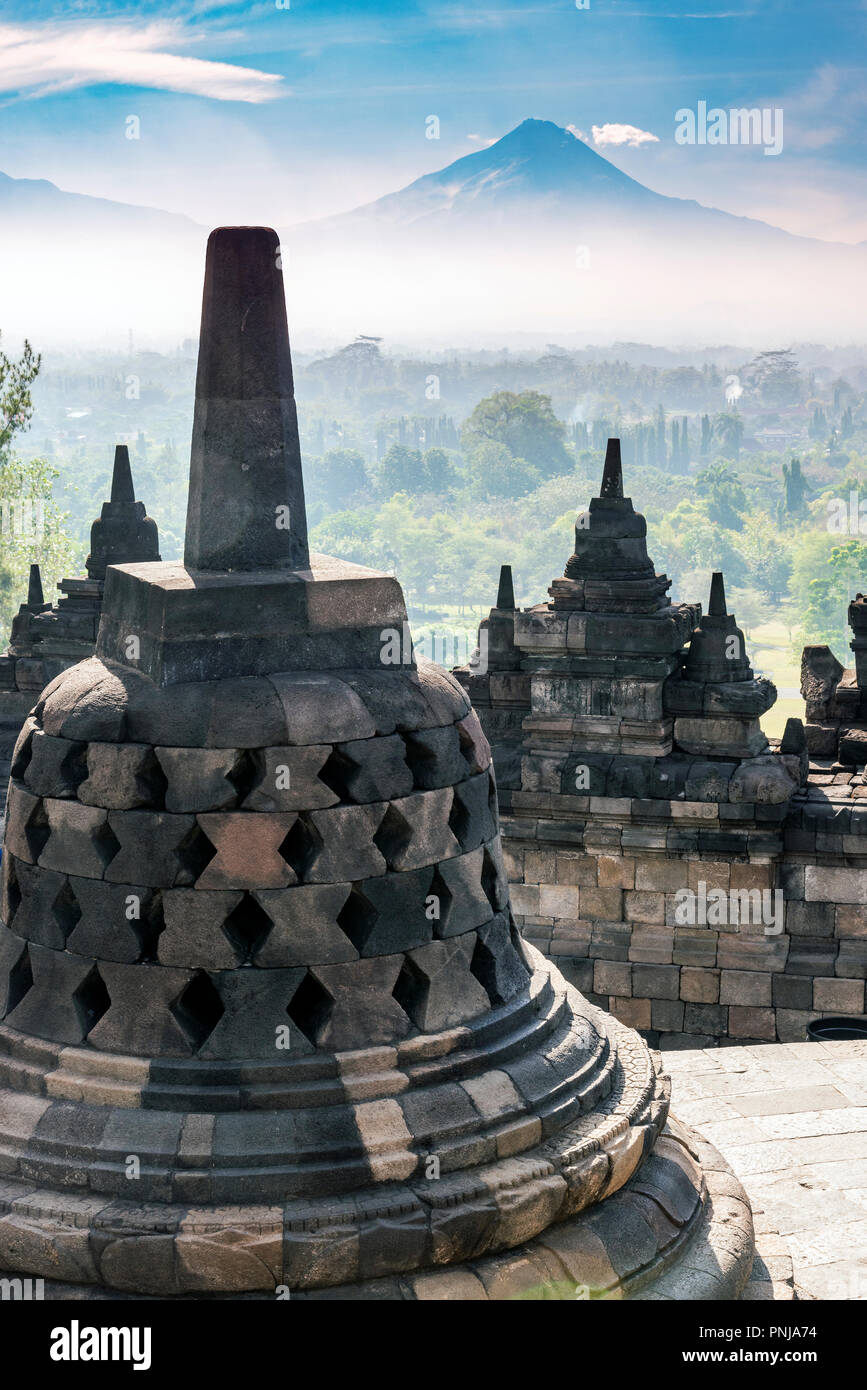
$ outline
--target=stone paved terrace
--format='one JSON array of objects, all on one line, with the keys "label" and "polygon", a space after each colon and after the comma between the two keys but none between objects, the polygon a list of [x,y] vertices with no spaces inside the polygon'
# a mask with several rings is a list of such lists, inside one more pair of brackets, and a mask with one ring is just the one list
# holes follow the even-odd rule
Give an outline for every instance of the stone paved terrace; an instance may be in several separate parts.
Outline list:
[{"label": "stone paved terrace", "polygon": [[[759,1254],[773,1279],[784,1279],[787,1270],[786,1245],[793,1264],[796,1296],[801,1299],[867,1299],[867,1041],[788,1043],[663,1051],[665,1066],[672,1078],[672,1111],[686,1124],[695,1126],[723,1154],[744,1186],[753,1206]],[[771,1297],[770,1289],[754,1276],[748,1298]],[[774,1297],[787,1297],[785,1289],[777,1287]]]}]

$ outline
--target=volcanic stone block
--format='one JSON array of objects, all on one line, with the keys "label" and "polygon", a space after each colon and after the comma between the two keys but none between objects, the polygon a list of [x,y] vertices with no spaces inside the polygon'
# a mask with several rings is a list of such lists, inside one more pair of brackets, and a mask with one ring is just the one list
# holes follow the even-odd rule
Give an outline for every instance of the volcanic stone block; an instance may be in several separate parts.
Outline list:
[{"label": "volcanic stone block", "polygon": [[482,925],[492,917],[492,907],[483,885],[482,878],[486,849],[483,845],[475,851],[440,861],[429,891],[440,898],[440,917],[433,920],[434,936],[442,938],[455,937]]},{"label": "volcanic stone block", "polygon": [[131,1053],[141,1056],[190,1056],[211,1030],[221,1012],[204,990],[204,1004],[197,998],[195,990],[190,1000],[191,986],[205,976],[185,970],[150,964],[100,963],[99,970],[108,992],[110,1006],[87,1038],[92,1046],[110,1052]]},{"label": "volcanic stone block", "polygon": [[390,811],[382,802],[362,806],[340,806],[325,810],[312,811],[308,817],[314,838],[313,861],[305,867],[303,875],[305,882],[320,883],[339,883],[376,876],[386,871],[385,850],[380,851],[381,831]]},{"label": "volcanic stone block", "polygon": [[490,774],[484,773],[473,777],[455,787],[450,822],[463,850],[473,850],[480,844],[491,840],[498,832],[495,797],[491,792]]},{"label": "volcanic stone block", "polygon": [[33,736],[39,727],[38,721],[30,714],[23,723],[14,744],[10,762],[10,777],[15,780],[23,781],[31,756]]},{"label": "volcanic stone block", "polygon": [[64,674],[64,679],[46,694],[40,714],[45,734],[86,741],[96,740],[119,741],[124,737],[124,723],[126,699],[124,685],[116,675],[111,674],[101,661],[94,658],[80,663]]},{"label": "volcanic stone block", "polygon": [[244,897],[241,891],[181,888],[164,891],[160,896],[165,926],[158,939],[157,952],[160,963],[164,965],[218,970],[231,968],[243,962],[246,952],[234,944],[226,930],[227,919]]},{"label": "volcanic stone block", "polygon": [[9,787],[6,808],[6,819],[4,843],[4,851],[13,854],[17,859],[27,863],[35,864],[46,843],[48,835],[48,823],[42,799],[35,796],[18,783],[12,782]]},{"label": "volcanic stone block", "polygon": [[[412,870],[458,854],[461,848],[454,834],[455,813],[450,788],[426,792],[418,792],[390,803],[375,835],[375,841],[384,856],[389,868],[395,870]],[[473,782],[462,784],[468,788]],[[468,844],[465,848],[476,848]]]},{"label": "volcanic stone block", "polygon": [[242,802],[244,811],[284,811],[296,809],[312,809],[334,805],[341,799],[337,792],[319,778],[333,751],[329,743],[301,747],[291,746],[265,747],[255,755],[256,768],[254,785]]},{"label": "volcanic stone block", "polygon": [[838,977],[864,980],[867,976],[867,939],[861,938],[852,940],[841,940],[837,960],[835,966],[835,972]]},{"label": "volcanic stone block", "polygon": [[803,1010],[809,1010],[812,1006],[813,982],[811,978],[805,977],[791,976],[787,974],[777,974],[772,976],[773,986],[773,1003],[776,1009]]},{"label": "volcanic stone block", "polygon": [[741,762],[732,776],[728,789],[728,798],[732,802],[779,804],[789,800],[798,787],[798,780],[780,757],[773,755],[768,757],[754,758]]},{"label": "volcanic stone block", "polygon": [[860,1014],[864,1012],[865,988],[863,979],[818,978],[813,981],[813,1008],[834,1013],[847,1014]]},{"label": "volcanic stone block", "polygon": [[211,748],[174,748],[158,747],[153,750],[166,779],[165,810],[175,813],[222,810],[236,804],[238,792],[231,775],[238,761],[239,753],[237,749]]},{"label": "volcanic stone block", "polygon": [[791,936],[833,937],[835,925],[835,904],[822,902],[804,902],[790,899],[785,908],[785,931]]},{"label": "volcanic stone block", "polygon": [[24,783],[34,795],[56,798],[70,798],[75,796],[78,787],[85,775],[84,757],[86,745],[81,742],[52,737],[37,729],[33,734],[30,744],[30,758],[24,774]]},{"label": "volcanic stone block", "polygon": [[684,966],[681,971],[680,988],[680,996],[684,1001],[694,1003],[715,1003],[719,1002],[720,970],[691,966]]},{"label": "volcanic stone block", "polygon": [[28,943],[4,927],[0,926],[0,1019],[13,1010],[32,987],[33,977]]},{"label": "volcanic stone block", "polygon": [[431,715],[430,726],[443,726],[454,723],[468,715],[471,710],[471,704],[466,694],[451,674],[433,661],[420,657],[417,662],[417,675],[423,689],[427,705]]},{"label": "volcanic stone block", "polygon": [[472,774],[486,770],[491,764],[491,749],[475,710],[456,723],[464,757]]},{"label": "volcanic stone block", "polygon": [[9,1026],[52,1041],[73,1044],[82,1042],[104,1011],[108,1001],[104,986],[92,960],[45,948],[32,943],[27,947],[33,983],[5,1019]]},{"label": "volcanic stone block", "polygon": [[210,847],[203,853],[198,845],[201,838],[194,816],[140,811],[109,812],[108,824],[120,847],[104,875],[109,882],[132,883],[144,881],[151,887],[169,887],[193,882],[198,875],[197,853],[204,859]]},{"label": "volcanic stone block", "polygon": [[453,785],[465,779],[469,774],[469,767],[463,755],[460,737],[456,724],[441,728],[424,730],[406,735],[406,758],[411,768],[415,786],[422,789],[432,789]]},{"label": "volcanic stone block", "polygon": [[867,904],[867,875],[860,868],[854,868],[808,864],[805,868],[805,897],[807,901],[830,902],[854,904]]},{"label": "volcanic stone block", "polygon": [[375,725],[375,734],[388,736],[397,730],[427,727],[438,724],[425,697],[424,688],[417,671],[375,671],[344,672],[345,683],[360,699]]},{"label": "volcanic stone block", "polygon": [[267,814],[263,813],[230,812],[200,814],[197,818],[200,827],[217,852],[197,878],[196,885],[199,889],[249,888],[254,889],[286,887],[298,881],[296,873],[281,853],[281,848],[298,819],[294,813]]},{"label": "volcanic stone block", "polygon": [[68,950],[79,955],[93,956],[97,959],[125,963],[137,961],[149,945],[158,928],[152,917],[156,909],[155,896],[151,887],[115,884],[81,877],[69,877],[68,886],[73,894],[79,917],[66,943]]},{"label": "volcanic stone block", "polygon": [[458,1025],[487,1010],[490,1004],[486,991],[469,970],[475,944],[475,938],[435,942],[410,951],[395,989],[395,997],[418,1028],[425,1032],[444,1030]]},{"label": "volcanic stone block", "polygon": [[593,987],[595,992],[604,995],[614,995],[622,997],[629,997],[632,993],[632,965],[628,962],[596,960],[593,969]]},{"label": "volcanic stone block", "polygon": [[20,899],[14,914],[10,913],[5,919],[8,926],[14,925],[16,935],[50,948],[62,950],[76,921],[76,901],[68,886],[68,880],[65,874],[43,870],[14,859],[8,853],[4,857],[4,874],[14,873],[16,889]]},{"label": "volcanic stone block", "polygon": [[491,1003],[496,1006],[506,1002],[527,985],[529,972],[527,967],[513,944],[507,921],[503,913],[479,929],[471,967],[473,973],[487,992]]},{"label": "volcanic stone block", "polygon": [[211,977],[225,1011],[199,1050],[199,1056],[210,1058],[229,1058],[241,1056],[282,1060],[288,1031],[289,1052],[294,1054],[313,1052],[313,1044],[292,1023],[288,1011],[291,1000],[306,974],[304,967],[293,969],[274,969],[260,972],[253,969],[219,972]]},{"label": "volcanic stone block", "polygon": [[407,749],[403,739],[398,734],[388,736],[337,743],[329,769],[329,783],[340,791],[339,799],[362,803],[386,800],[405,796],[413,791],[413,774],[406,760]]},{"label": "volcanic stone block", "polygon": [[114,810],[132,809],[161,804],[161,778],[152,747],[142,744],[91,743],[87,748],[87,777],[78,790],[79,799],[85,804]]},{"label": "volcanic stone block", "polygon": [[374,737],[376,724],[361,699],[346,682],[331,674],[302,672],[291,672],[269,676],[283,708],[288,743],[295,745],[314,745]]},{"label": "volcanic stone block", "polygon": [[387,955],[421,946],[432,939],[434,925],[428,898],[431,889],[432,873],[430,867],[410,872],[389,873],[360,883],[341,916],[342,927],[363,957]]},{"label": "volcanic stone block", "polygon": [[686,800],[715,802],[728,800],[728,787],[737,765],[734,763],[710,762],[697,759],[691,766],[685,789]]},{"label": "volcanic stone block", "polygon": [[634,963],[632,967],[632,994],[637,997],[648,997],[652,999],[661,999],[676,1000],[679,995],[679,983],[680,971],[678,966],[670,965]]},{"label": "volcanic stone block", "polygon": [[[101,879],[114,859],[117,849],[117,841],[111,831],[107,811],[75,802],[46,799],[43,803],[49,826],[48,840],[39,858],[40,867],[56,869],[86,877]],[[136,881],[133,875],[128,881]]]},{"label": "volcanic stone block", "polygon": [[726,1034],[728,1019],[728,1009],[717,1004],[687,1003],[685,1008],[684,1023],[684,1031],[688,1033],[722,1036]]},{"label": "volcanic stone block", "polygon": [[[403,955],[389,957],[378,957],[345,964],[318,966],[308,973],[327,997],[321,1004],[317,999],[312,1008],[306,996],[299,1005],[299,995],[304,986],[297,992],[290,1007],[290,1016],[309,1038],[312,1031],[318,1047],[338,1051],[392,1042],[405,1036],[411,1030],[411,1021],[394,998],[392,993],[403,965]],[[313,1021],[304,1026],[298,1020],[302,1018]]]},{"label": "volcanic stone block", "polygon": [[682,1002],[670,999],[651,999],[651,1027],[665,1032],[682,1032],[685,1006]]},{"label": "volcanic stone block", "polygon": [[358,951],[339,924],[340,915],[350,895],[351,883],[307,884],[280,890],[258,891],[253,895],[273,922],[272,930],[255,954],[255,964],[260,967],[331,964],[352,961],[358,958]]},{"label": "volcanic stone block", "polygon": [[732,1005],[728,1011],[728,1031],[731,1037],[758,1039],[768,1041],[775,1041],[777,1036],[774,1012],[772,1008],[751,1007]]},{"label": "volcanic stone block", "polygon": [[[743,1006],[769,1006],[772,1001],[772,977],[770,973],[759,971],[747,971],[723,970],[720,977],[720,986],[719,1003]],[[747,1036],[751,1034],[741,1034]]]}]

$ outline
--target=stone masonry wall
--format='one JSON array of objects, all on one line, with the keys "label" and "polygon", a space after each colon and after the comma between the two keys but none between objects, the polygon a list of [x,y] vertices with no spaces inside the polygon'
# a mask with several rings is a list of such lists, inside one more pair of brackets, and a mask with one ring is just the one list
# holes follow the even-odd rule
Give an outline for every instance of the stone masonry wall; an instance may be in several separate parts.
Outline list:
[{"label": "stone masonry wall", "polygon": [[[554,960],[567,978],[592,1000],[631,1026],[654,1033],[674,1035],[686,1046],[710,1045],[722,1039],[802,1041],[809,1020],[833,1014],[864,1015],[867,968],[867,804],[854,771],[813,764],[809,786],[786,806],[750,807],[717,803],[514,792],[502,824],[513,908],[526,938]],[[765,935],[762,926],[681,926],[675,921],[676,891],[700,884],[725,890],[780,889],[784,914],[780,935]],[[740,825],[754,811],[769,820]]]}]

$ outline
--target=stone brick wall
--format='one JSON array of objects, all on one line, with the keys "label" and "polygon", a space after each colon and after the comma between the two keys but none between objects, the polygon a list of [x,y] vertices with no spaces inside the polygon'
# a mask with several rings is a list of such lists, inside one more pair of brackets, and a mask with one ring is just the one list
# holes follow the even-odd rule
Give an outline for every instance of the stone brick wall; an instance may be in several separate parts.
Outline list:
[{"label": "stone brick wall", "polygon": [[[768,817],[778,812],[781,822],[738,823],[725,818],[745,808],[707,802],[650,802],[620,797],[582,797],[515,791],[502,823],[513,908],[526,938],[555,960],[562,972],[590,999],[636,1029],[675,1035],[689,1046],[709,1045],[721,1039],[802,1041],[808,1021],[829,1014],[864,1015],[867,968],[867,800],[861,798],[856,776],[812,769],[833,786],[810,785],[787,806],[764,808]],[[698,883],[725,890],[780,889],[784,916],[779,935],[765,935],[761,925],[683,926],[675,920],[678,889],[698,889]]]}]

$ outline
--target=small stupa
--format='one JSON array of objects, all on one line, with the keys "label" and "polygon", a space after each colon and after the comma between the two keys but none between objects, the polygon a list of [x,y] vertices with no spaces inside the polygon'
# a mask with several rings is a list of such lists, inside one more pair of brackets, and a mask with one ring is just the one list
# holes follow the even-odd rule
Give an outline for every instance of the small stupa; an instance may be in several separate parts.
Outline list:
[{"label": "small stupa", "polygon": [[46,1295],[236,1296],[290,1289],[293,1298],[430,1299],[737,1297],[749,1274],[753,1249],[749,1204],[718,1154],[668,1119],[668,1082],[639,1036],[584,1000],[516,931],[503,867],[490,748],[463,690],[446,672],[399,649],[407,610],[396,578],[309,551],[277,234],[265,228],[221,228],[208,243],[184,563],[108,564],[97,655],[64,672],[43,691],[15,747],[3,859],[0,941],[0,1145],[3,1161],[0,1267],[46,1278]]}]

